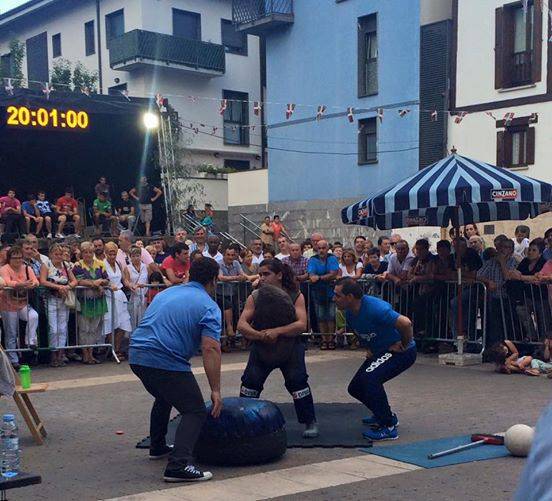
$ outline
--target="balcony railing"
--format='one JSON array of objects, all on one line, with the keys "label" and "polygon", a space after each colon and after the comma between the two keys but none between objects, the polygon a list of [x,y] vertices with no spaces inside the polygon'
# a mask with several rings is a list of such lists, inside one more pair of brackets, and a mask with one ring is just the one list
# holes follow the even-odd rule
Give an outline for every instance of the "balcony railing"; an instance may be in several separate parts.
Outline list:
[{"label": "balcony railing", "polygon": [[233,21],[236,25],[238,30],[245,31],[252,34],[259,34],[271,29],[293,23],[294,21],[293,0],[233,0]]},{"label": "balcony railing", "polygon": [[532,69],[533,51],[524,51],[522,52],[513,53],[511,65],[512,73],[511,79],[513,85],[522,85],[531,83],[532,79]]},{"label": "balcony railing", "polygon": [[185,69],[196,72],[214,75],[221,75],[225,73],[225,50],[223,45],[210,43],[142,30],[134,30],[110,41],[110,68],[128,71],[144,65],[154,65]]}]

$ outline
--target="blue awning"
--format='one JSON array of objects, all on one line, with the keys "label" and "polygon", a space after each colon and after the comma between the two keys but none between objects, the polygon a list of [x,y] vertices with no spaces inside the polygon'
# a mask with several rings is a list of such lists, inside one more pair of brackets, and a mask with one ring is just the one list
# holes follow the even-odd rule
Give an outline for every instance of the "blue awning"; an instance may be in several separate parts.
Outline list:
[{"label": "blue awning", "polygon": [[521,220],[534,217],[552,210],[552,185],[502,168],[455,154],[453,154],[422,170],[416,174],[369,198],[342,209],[342,221],[346,224],[366,225],[378,229],[387,229],[416,226],[434,226],[447,227],[452,222],[458,210],[458,225],[473,223],[507,220]]}]

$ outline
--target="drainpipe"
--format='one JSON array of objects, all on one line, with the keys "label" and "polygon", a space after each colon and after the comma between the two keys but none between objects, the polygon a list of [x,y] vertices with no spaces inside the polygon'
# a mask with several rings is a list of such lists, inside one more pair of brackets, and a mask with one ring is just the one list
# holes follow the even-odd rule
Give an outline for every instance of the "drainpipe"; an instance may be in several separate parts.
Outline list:
[{"label": "drainpipe", "polygon": [[101,0],[96,0],[96,16],[97,36],[98,58],[98,71],[99,89],[99,93],[103,95],[103,81],[102,58],[101,30],[100,5]]}]

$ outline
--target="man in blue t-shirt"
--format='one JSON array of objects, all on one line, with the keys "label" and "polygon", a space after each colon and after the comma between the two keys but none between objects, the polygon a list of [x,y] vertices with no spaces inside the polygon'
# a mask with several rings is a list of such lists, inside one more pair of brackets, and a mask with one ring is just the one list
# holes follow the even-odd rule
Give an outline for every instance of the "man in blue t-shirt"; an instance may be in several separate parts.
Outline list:
[{"label": "man in blue t-shirt", "polygon": [[416,353],[411,320],[393,310],[390,304],[373,296],[364,295],[361,286],[353,279],[345,278],[338,281],[335,288],[335,301],[338,307],[346,312],[346,325],[358,335],[361,345],[367,348],[367,358],[349,384],[348,391],[350,395],[359,400],[371,410],[374,415],[363,419],[363,423],[370,425],[371,429],[363,433],[364,437],[371,440],[393,440],[398,438],[398,418],[391,411],[383,384],[408,369],[415,362]]},{"label": "man in blue t-shirt", "polygon": [[307,266],[307,270],[309,277],[309,289],[310,295],[309,300],[314,307],[320,331],[322,335],[321,349],[335,349],[335,343],[332,336],[335,332],[335,305],[333,301],[333,283],[337,277],[339,267],[339,263],[336,257],[329,253],[329,246],[328,242],[324,240],[319,240],[317,247],[317,253],[309,259]]},{"label": "man in blue t-shirt", "polygon": [[[205,258],[193,262],[190,271],[190,283],[176,286],[156,295],[131,338],[129,354],[129,360],[132,371],[139,377],[147,391],[155,398],[151,414],[150,429],[150,459],[158,459],[169,455],[169,461],[164,474],[164,480],[168,482],[187,482],[212,479],[211,472],[203,472],[193,465],[192,453],[206,417],[206,410],[203,397],[190,367],[190,360],[201,348],[204,366],[211,390],[212,414],[216,419],[220,414],[222,403],[220,389],[221,355],[220,345],[221,323],[221,313],[216,303],[211,297],[215,291],[219,267],[213,259]],[[174,449],[166,445],[166,433],[172,407],[176,408],[182,416],[175,435]]]}]

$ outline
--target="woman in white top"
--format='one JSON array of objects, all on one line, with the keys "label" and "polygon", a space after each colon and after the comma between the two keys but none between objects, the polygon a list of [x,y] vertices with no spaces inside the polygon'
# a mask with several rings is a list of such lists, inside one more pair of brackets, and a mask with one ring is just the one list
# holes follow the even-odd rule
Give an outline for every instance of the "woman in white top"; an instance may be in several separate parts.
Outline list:
[{"label": "woman in white top", "polygon": [[52,348],[50,365],[53,367],[59,367],[65,365],[63,360],[64,356],[63,348],[67,345],[67,340],[70,308],[66,304],[71,292],[77,284],[77,280],[71,270],[70,263],[64,262],[64,252],[62,246],[58,244],[55,244],[50,247],[49,255],[50,259],[47,265],[42,266],[40,274],[40,282],[41,286],[46,288],[48,292],[45,297],[48,321],[49,347]]},{"label": "woman in white top", "polygon": [[344,249],[342,254],[341,261],[338,272],[338,277],[342,278],[353,278],[358,279],[362,274],[363,266],[361,262],[357,262],[357,259],[354,250],[350,249]]},{"label": "woman in white top", "polygon": [[133,246],[130,250],[130,263],[127,268],[129,276],[129,280],[128,285],[131,292],[129,300],[128,307],[131,322],[132,330],[136,329],[146,309],[146,301],[148,277],[148,268],[141,260],[141,251],[139,247]]},{"label": "woman in white top", "polygon": [[114,348],[119,360],[125,360],[125,356],[121,351],[121,344],[126,332],[131,332],[132,328],[127,304],[128,300],[123,290],[123,284],[128,286],[128,273],[127,269],[122,269],[116,260],[118,250],[118,246],[112,242],[105,243],[105,253],[106,257],[104,263],[110,284],[111,290],[106,292],[106,298],[108,307],[108,311],[104,317],[104,333],[110,340],[112,335],[114,335]]}]

